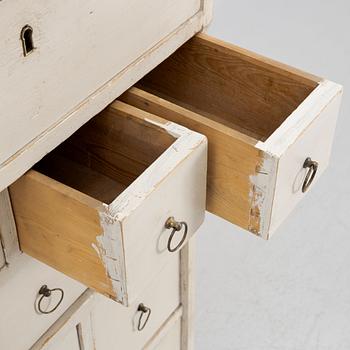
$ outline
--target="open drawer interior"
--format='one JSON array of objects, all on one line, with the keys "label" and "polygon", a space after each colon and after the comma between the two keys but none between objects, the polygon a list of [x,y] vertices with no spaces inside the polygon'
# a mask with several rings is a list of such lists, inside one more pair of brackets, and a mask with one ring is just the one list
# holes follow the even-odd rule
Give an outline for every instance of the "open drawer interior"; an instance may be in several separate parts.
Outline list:
[{"label": "open drawer interior", "polygon": [[281,125],[318,85],[319,78],[252,54],[245,50],[218,40],[208,40],[207,35],[198,35],[180,48],[179,50],[150,73],[142,80],[136,86],[188,109],[250,137],[256,141],[264,141],[276,131]]},{"label": "open drawer interior", "polygon": [[207,209],[212,212],[264,238],[268,238],[303,196],[301,188],[308,169],[303,167],[307,158],[316,159],[319,165],[316,180],[328,164],[341,92],[340,86],[211,37],[205,34],[199,34],[190,40],[121,97],[126,102],[202,133],[208,137],[209,146],[208,167],[208,192]]},{"label": "open drawer interior", "polygon": [[[64,273],[105,295],[125,305],[131,304],[149,282],[196,231],[204,219],[206,190],[207,141],[204,136],[129,105],[119,101],[115,101],[81,128],[57,148],[47,155],[28,172],[9,187],[21,248],[26,253]],[[166,225],[169,219],[173,226]]]},{"label": "open drawer interior", "polygon": [[134,118],[123,111],[123,107],[121,103],[116,115],[116,109],[108,108],[82,127],[62,144],[50,153],[34,166],[34,169],[47,176],[108,205],[134,181],[164,152],[177,140],[163,129],[142,119]]}]

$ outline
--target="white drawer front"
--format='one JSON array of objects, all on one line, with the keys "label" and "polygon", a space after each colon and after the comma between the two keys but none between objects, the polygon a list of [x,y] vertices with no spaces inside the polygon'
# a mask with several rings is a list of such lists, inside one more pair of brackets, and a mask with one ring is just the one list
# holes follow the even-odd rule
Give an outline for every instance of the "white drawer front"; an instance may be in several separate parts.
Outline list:
[{"label": "white drawer front", "polygon": [[[3,39],[0,43],[0,85],[2,93],[0,99],[2,110],[0,117],[0,136],[1,142],[0,165],[27,144],[75,108],[85,99],[140,56],[199,10],[200,0],[154,0],[150,2],[139,0],[99,0],[59,2],[51,0],[42,0],[29,3],[25,0],[1,2],[0,6],[1,18],[0,29]],[[20,36],[22,28],[29,24],[33,30],[33,40],[34,50],[28,56],[24,56]]]},{"label": "white drawer front", "polygon": [[[180,250],[202,223],[205,212],[206,184],[207,142],[204,136],[118,101],[94,118],[69,139],[46,157],[34,168],[9,187],[21,246],[23,251],[105,295],[126,305],[131,304],[148,283],[166,263],[177,246]],[[166,222],[172,217],[179,223],[175,227],[167,227]]]},{"label": "white drawer front", "polygon": [[[31,345],[49,328],[80,295],[84,291],[85,287],[51,268],[24,254],[22,254],[10,267],[0,273],[0,349],[23,350],[28,350]],[[38,291],[42,285],[46,285],[50,288],[62,288],[64,292],[64,297],[61,304],[53,313],[47,314],[39,314],[37,304],[39,296]],[[54,306],[58,299],[58,295],[53,292],[49,306],[45,299],[43,304],[45,311],[47,306],[51,307]]]},{"label": "white drawer front", "polygon": [[[133,305],[127,308],[121,306],[101,296],[96,296],[96,304],[94,314],[94,329],[97,349],[141,349],[147,342],[170,316],[180,304],[180,284],[179,280],[180,276],[179,261],[179,256],[174,256],[155,279],[151,283]],[[140,331],[137,328],[139,320],[141,315],[138,308],[141,303],[150,308],[151,312],[149,319],[144,329]]]},{"label": "white drawer front", "polygon": [[[319,178],[328,165],[342,91],[342,87],[332,82],[313,76],[204,34],[199,34],[189,41],[121,97],[123,101],[156,115],[165,115],[167,119],[185,126],[207,136],[209,144],[208,163],[207,210],[267,240],[304,196],[308,182],[313,187],[312,172],[307,176],[303,165],[307,158],[319,163],[315,179]],[[316,169],[316,162],[311,166]]]},{"label": "white drawer front", "polygon": [[160,339],[154,341],[154,346],[146,347],[145,350],[181,350],[181,320],[178,320],[172,328],[167,333],[167,334]]},{"label": "white drawer front", "polygon": [[67,310],[39,339],[29,350],[96,350],[94,341],[91,316],[92,317],[91,311],[93,306],[94,295],[91,290],[86,290]]},{"label": "white drawer front", "polygon": [[[340,86],[329,81],[323,81],[290,117],[290,124],[286,123],[280,127],[280,130],[267,141],[263,148],[269,151],[276,153],[278,157],[277,177],[274,192],[273,204],[270,226],[270,231],[274,232],[283,221],[304,197],[309,190],[311,191],[317,181],[328,167],[331,155],[334,135],[342,94],[342,90]],[[303,185],[307,180],[306,175],[309,169],[302,167],[307,157],[317,162],[318,166],[312,183],[310,178],[310,187],[303,192]]]}]

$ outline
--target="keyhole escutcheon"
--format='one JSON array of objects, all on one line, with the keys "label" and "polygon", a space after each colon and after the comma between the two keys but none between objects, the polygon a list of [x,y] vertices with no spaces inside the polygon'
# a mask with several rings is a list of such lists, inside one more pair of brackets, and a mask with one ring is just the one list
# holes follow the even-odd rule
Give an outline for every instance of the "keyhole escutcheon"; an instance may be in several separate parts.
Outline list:
[{"label": "keyhole escutcheon", "polygon": [[33,28],[29,25],[27,25],[23,27],[21,31],[21,38],[23,50],[23,54],[24,56],[28,56],[34,49],[33,36]]}]

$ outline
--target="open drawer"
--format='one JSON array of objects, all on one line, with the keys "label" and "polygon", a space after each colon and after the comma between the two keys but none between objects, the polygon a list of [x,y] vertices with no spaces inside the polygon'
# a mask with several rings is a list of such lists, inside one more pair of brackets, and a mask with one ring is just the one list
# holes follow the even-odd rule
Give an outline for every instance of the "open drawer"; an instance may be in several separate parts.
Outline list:
[{"label": "open drawer", "polygon": [[[174,251],[181,248],[185,241],[192,236],[204,219],[207,153],[207,140],[204,136],[123,103],[116,101],[80,129],[11,186],[10,191],[21,247],[23,251],[105,295],[126,305],[130,304],[149,281],[166,263]],[[171,216],[179,222],[168,222]]]},{"label": "open drawer", "polygon": [[209,144],[207,210],[266,239],[272,234],[328,166],[342,89],[339,85],[302,72],[200,33],[193,38],[122,96],[121,100],[207,135]]}]

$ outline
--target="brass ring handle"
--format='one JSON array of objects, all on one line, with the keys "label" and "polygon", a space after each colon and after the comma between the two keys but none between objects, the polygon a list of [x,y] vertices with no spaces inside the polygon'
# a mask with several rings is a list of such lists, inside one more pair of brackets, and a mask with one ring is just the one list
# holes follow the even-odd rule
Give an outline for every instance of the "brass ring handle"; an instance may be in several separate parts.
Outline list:
[{"label": "brass ring handle", "polygon": [[[141,312],[139,319],[137,329],[139,330],[137,331],[142,331],[145,327],[148,322],[149,319],[151,314],[151,309],[142,304],[143,303],[139,304],[138,309],[137,311]],[[142,321],[144,317],[145,314],[146,316],[146,318]]]},{"label": "brass ring handle", "polygon": [[314,161],[309,157],[304,161],[303,168],[308,168],[308,170],[304,180],[302,188],[302,192],[304,193],[308,190],[314,179],[318,169],[318,162]]},{"label": "brass ring handle", "polygon": [[[41,296],[38,302],[38,311],[43,314],[49,314],[55,311],[59,306],[63,300],[64,296],[64,292],[63,289],[59,288],[56,288],[50,289],[46,286],[48,285],[44,285],[40,288],[39,292],[39,296],[40,294]],[[60,299],[56,305],[56,306],[51,309],[47,311],[44,311],[41,307],[42,300],[46,297],[50,297],[53,291],[54,293],[55,291],[59,292],[61,294]]]},{"label": "brass ring handle", "polygon": [[[174,219],[174,217],[169,217],[165,223],[165,227],[168,229],[172,229],[172,231],[168,240],[167,248],[169,252],[175,252],[182,246],[185,241],[187,237],[188,230],[188,226],[186,222],[179,222]],[[175,235],[175,233],[181,231],[184,227],[183,234],[181,241],[173,248],[172,247],[172,241]]]}]

